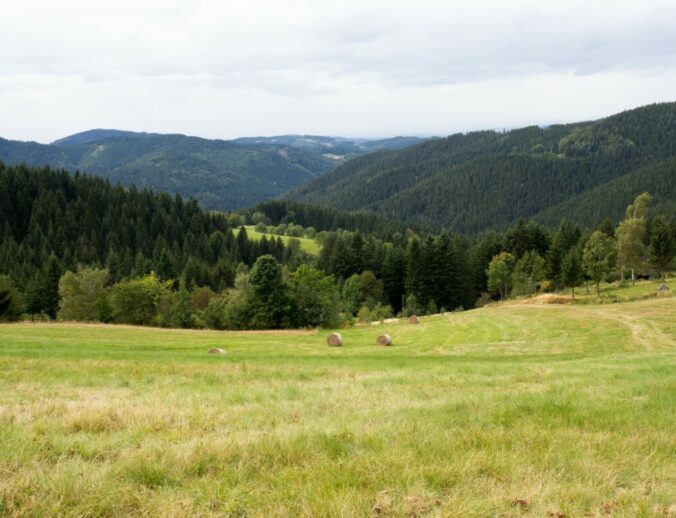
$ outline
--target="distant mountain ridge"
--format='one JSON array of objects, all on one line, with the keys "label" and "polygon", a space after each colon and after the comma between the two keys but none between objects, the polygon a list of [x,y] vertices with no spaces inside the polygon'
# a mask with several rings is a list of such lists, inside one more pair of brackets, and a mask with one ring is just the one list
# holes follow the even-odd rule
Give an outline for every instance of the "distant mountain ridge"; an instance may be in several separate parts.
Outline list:
[{"label": "distant mountain ridge", "polygon": [[563,218],[585,225],[592,225],[608,215],[618,220],[627,205],[641,192],[648,191],[654,196],[653,208],[676,215],[676,103],[662,103],[628,111],[596,121],[542,127],[529,127],[505,132],[483,131],[454,135],[391,151],[380,151],[355,158],[324,175],[294,189],[283,197],[294,201],[343,210],[367,210],[386,217],[473,234],[492,228],[507,228],[519,218],[532,218],[553,226]]},{"label": "distant mountain ridge", "polygon": [[232,140],[214,140],[177,134],[164,134],[126,131],[111,129],[93,129],[65,137],[48,144],[0,139],[0,160],[8,164],[24,163],[35,166],[47,165],[72,171],[78,170],[104,177],[115,183],[126,185],[133,183],[138,187],[195,197],[205,209],[230,210],[251,206],[264,200],[273,198],[304,182],[321,175],[353,157],[376,149],[392,149],[425,140],[414,137],[400,137],[375,141],[334,137],[291,135],[276,137],[257,137]]},{"label": "distant mountain ridge", "polygon": [[92,129],[55,140],[51,145],[62,146],[93,143],[101,140],[115,138],[143,138],[155,136],[159,136],[161,134],[154,133],[138,132],[110,129]]}]

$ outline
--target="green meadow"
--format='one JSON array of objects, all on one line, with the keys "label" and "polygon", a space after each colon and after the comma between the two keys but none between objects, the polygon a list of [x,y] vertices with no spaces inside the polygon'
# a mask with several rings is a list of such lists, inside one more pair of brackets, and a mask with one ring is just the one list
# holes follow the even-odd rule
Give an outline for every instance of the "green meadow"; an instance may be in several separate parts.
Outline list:
[{"label": "green meadow", "polygon": [[[299,241],[301,250],[311,255],[319,255],[322,246],[316,240],[304,237],[289,237],[291,236],[273,234],[260,232],[255,229],[255,226],[247,225],[245,227],[247,235],[251,240],[260,241],[264,235],[268,239],[274,239],[281,238],[285,245],[288,245],[290,240],[294,239]],[[239,229],[235,229],[235,233],[239,234]]]},{"label": "green meadow", "polygon": [[[0,326],[0,516],[214,516],[239,517],[490,516],[675,516],[676,504],[676,300],[673,296],[612,304],[544,305],[512,304],[422,318],[417,326],[404,321],[343,329],[343,348],[326,347],[327,331],[267,332],[184,331],[108,325],[19,323]],[[374,338],[387,331],[394,339],[393,347],[377,347]],[[212,346],[226,349],[226,355],[207,355]]]}]

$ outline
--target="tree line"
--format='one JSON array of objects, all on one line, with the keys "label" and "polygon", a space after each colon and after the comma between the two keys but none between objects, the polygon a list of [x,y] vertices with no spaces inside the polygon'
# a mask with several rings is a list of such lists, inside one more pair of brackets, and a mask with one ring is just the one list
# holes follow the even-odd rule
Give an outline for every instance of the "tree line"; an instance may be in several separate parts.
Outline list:
[{"label": "tree line", "polygon": [[[664,276],[672,269],[676,239],[676,222],[668,215],[649,216],[650,195],[642,194],[628,207],[624,219],[615,227],[607,220],[596,229],[584,229],[565,221],[553,232],[537,222],[520,220],[505,232],[489,231],[473,240],[460,235],[386,226],[376,233],[339,229],[322,230],[321,210],[309,209],[321,237],[322,249],[317,258],[303,253],[298,247],[286,246],[277,235],[265,235],[259,240],[250,240],[243,226],[233,232],[242,221],[241,215],[205,212],[192,200],[112,185],[101,179],[56,170],[0,166],[0,213],[3,223],[0,245],[0,319],[39,318],[111,322],[172,327],[204,327],[220,329],[286,328],[316,326],[332,327],[393,316],[468,309],[494,299],[576,287],[586,282],[599,286],[601,281],[650,275]],[[297,234],[309,235],[285,210],[274,220],[263,211],[254,211],[252,222],[282,224]]]}]

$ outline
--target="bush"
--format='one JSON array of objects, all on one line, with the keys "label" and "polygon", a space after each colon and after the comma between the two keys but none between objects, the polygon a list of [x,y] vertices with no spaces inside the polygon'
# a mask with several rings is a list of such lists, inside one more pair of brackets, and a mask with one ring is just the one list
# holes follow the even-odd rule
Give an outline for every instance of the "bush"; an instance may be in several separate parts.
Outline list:
[{"label": "bush", "polygon": [[31,322],[48,322],[52,320],[49,315],[43,312],[39,313],[28,313],[21,315],[21,320]]},{"label": "bush", "polygon": [[384,306],[378,302],[371,311],[371,321],[381,321],[387,318],[393,318],[393,311],[391,306],[387,305]]},{"label": "bush", "polygon": [[160,316],[161,302],[170,295],[170,281],[162,282],[155,273],[150,274],[142,278],[119,282],[112,287],[110,297],[110,303],[113,317],[116,322],[140,325],[158,325],[161,320]]},{"label": "bush", "polygon": [[292,325],[299,327],[317,326],[328,327],[335,327],[340,323],[339,314],[339,307],[340,299],[338,289],[333,276],[328,276],[318,270],[307,265],[303,265],[290,275],[289,284],[289,294],[292,305]]},{"label": "bush", "polygon": [[191,303],[190,294],[183,285],[179,290],[172,295],[172,302],[170,312],[169,323],[172,327],[185,328],[195,327],[195,319],[194,310]]},{"label": "bush", "polygon": [[406,298],[405,302],[405,306],[402,311],[402,316],[407,317],[420,314],[422,309],[419,304],[417,298],[413,293]]},{"label": "bush", "polygon": [[63,274],[59,281],[59,290],[60,302],[57,317],[62,320],[91,321],[109,321],[111,312],[108,300],[108,295],[106,287],[109,277],[108,269],[101,269],[79,266],[76,272],[68,271]]},{"label": "bush", "polygon": [[217,296],[211,299],[205,309],[199,313],[199,321],[202,326],[205,327],[222,330],[227,328],[227,324],[225,310],[227,303],[227,298],[224,294],[220,296]]},{"label": "bush", "polygon": [[224,307],[223,322],[226,329],[242,330],[251,328],[252,310],[250,302],[249,287],[244,290],[233,290],[230,295],[227,303]]},{"label": "bush", "polygon": [[206,309],[211,301],[216,295],[214,291],[210,288],[205,286],[200,286],[193,289],[190,295],[190,300],[191,304],[195,311],[202,311]]},{"label": "bush", "polygon": [[362,306],[359,310],[356,317],[358,322],[363,323],[370,323],[371,321],[371,310],[366,306]]}]

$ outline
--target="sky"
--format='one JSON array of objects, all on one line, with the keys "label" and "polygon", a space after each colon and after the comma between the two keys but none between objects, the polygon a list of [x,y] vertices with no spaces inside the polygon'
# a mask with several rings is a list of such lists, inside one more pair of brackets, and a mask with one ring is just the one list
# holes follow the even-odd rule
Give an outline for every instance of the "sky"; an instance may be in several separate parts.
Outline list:
[{"label": "sky", "polygon": [[219,139],[295,133],[374,138],[402,135],[443,135],[479,129],[497,129],[594,119],[653,102],[676,101],[676,3],[672,0],[571,0],[552,2],[545,0],[400,1],[306,0],[291,1],[233,0],[24,0],[3,2],[0,36],[0,138],[46,142],[83,130],[99,128],[186,134]]}]

